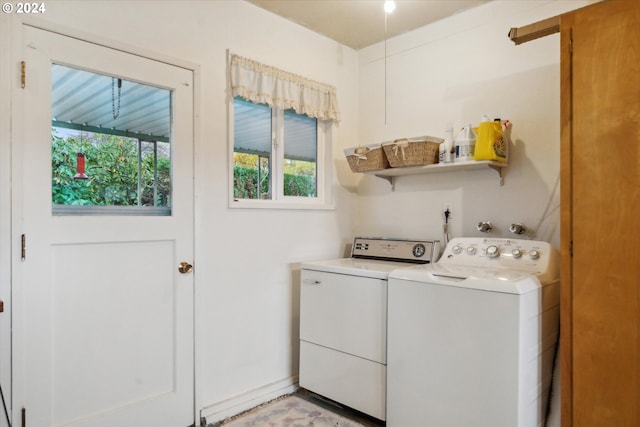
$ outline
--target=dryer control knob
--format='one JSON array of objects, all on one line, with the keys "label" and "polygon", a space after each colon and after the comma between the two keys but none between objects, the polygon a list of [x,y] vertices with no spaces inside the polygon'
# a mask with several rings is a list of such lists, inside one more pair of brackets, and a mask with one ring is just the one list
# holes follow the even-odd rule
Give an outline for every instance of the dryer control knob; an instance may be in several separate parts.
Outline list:
[{"label": "dryer control knob", "polygon": [[528,252],[529,256],[532,260],[535,260],[539,258],[540,256],[540,254],[538,250],[533,249]]},{"label": "dryer control knob", "polygon": [[476,248],[472,246],[471,246],[466,249],[467,254],[472,255],[474,255],[476,251]]},{"label": "dryer control knob", "polygon": [[513,248],[512,253],[513,258],[520,258],[522,255],[522,251],[519,249],[514,249]]},{"label": "dryer control knob", "polygon": [[499,249],[497,246],[493,245],[490,246],[486,248],[486,255],[491,258],[495,258],[499,256]]},{"label": "dryer control knob", "polygon": [[452,248],[452,252],[456,254],[457,254],[461,253],[462,249],[463,248],[459,245],[454,245]]}]

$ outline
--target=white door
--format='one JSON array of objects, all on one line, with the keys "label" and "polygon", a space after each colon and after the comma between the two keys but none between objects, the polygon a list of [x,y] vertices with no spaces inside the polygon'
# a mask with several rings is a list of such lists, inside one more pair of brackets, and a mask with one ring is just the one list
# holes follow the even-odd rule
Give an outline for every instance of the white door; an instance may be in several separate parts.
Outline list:
[{"label": "white door", "polygon": [[[193,75],[189,70],[24,25],[22,56],[26,71],[26,82],[18,97],[22,113],[18,120],[21,136],[14,159],[14,213],[22,218],[14,237],[26,236],[24,258],[16,257],[17,280],[14,285],[16,325],[14,345],[14,424],[18,425],[24,407],[28,426],[184,427],[194,423],[193,300],[193,272],[178,272],[180,261],[193,262]],[[157,215],[136,215],[119,210],[87,214],[82,212],[54,213],[52,209],[52,91],[52,68],[56,64],[167,90],[171,112],[171,206],[168,213]],[[113,114],[125,114],[125,96],[113,91]]]}]

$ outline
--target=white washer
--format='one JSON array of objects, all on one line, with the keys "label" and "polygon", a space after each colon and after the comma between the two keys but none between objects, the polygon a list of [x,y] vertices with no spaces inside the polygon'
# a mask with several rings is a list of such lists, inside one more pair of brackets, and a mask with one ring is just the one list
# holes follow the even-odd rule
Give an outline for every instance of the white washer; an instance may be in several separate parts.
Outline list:
[{"label": "white washer", "polygon": [[408,266],[407,262],[418,263],[432,262],[439,253],[438,241],[414,241],[387,239],[355,238],[352,250],[352,257],[332,260],[302,263],[301,279],[300,326],[300,362],[299,385],[306,389],[379,419],[385,420],[386,396],[386,366],[387,276],[391,271]]},{"label": "white washer", "polygon": [[559,332],[559,257],[557,251],[546,242],[510,239],[457,238],[450,241],[438,263],[393,271],[388,277],[387,427],[538,427],[544,424],[553,363]]}]

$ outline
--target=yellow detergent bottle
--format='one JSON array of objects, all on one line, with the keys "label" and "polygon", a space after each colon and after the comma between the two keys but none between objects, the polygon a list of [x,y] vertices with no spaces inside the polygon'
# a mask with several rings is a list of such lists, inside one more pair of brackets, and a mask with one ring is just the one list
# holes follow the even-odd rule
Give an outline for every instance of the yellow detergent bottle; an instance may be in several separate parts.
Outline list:
[{"label": "yellow detergent bottle", "polygon": [[508,146],[502,128],[501,120],[499,118],[492,121],[485,115],[478,128],[476,143],[473,160],[490,160],[502,162],[507,162]]}]

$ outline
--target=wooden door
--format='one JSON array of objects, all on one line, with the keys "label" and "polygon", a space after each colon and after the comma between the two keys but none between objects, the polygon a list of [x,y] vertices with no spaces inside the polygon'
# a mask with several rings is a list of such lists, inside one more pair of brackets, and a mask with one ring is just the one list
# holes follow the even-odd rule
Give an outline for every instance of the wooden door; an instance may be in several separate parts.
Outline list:
[{"label": "wooden door", "polygon": [[619,427],[640,425],[640,177],[640,1],[611,0],[561,16],[562,140],[562,317],[562,426]]},{"label": "wooden door", "polygon": [[[25,25],[22,31],[22,59],[26,65],[26,84],[20,92],[21,112],[21,134],[13,167],[15,215],[21,219],[21,226],[15,232],[26,237],[26,247],[23,256],[17,251],[15,265],[20,274],[14,283],[16,326],[14,330],[14,425],[20,425],[21,408],[26,409],[26,425],[33,426],[133,427],[146,426],[183,427],[194,423],[193,306],[193,274],[178,272],[178,263],[193,259],[193,114],[192,71]],[[166,91],[170,100],[171,203],[169,212],[151,215],[144,207],[106,206],[109,211],[94,210],[56,213],[52,199],[52,127],[53,69],[60,64],[97,75],[111,76]],[[75,91],[87,91],[87,86],[74,86],[68,78],[67,98]],[[122,115],[134,110],[124,104],[132,99],[122,96]],[[91,184],[91,172],[87,168],[87,183]],[[147,97],[134,101],[153,102]],[[87,97],[86,108],[93,107]],[[96,166],[105,169],[106,162]]]}]

